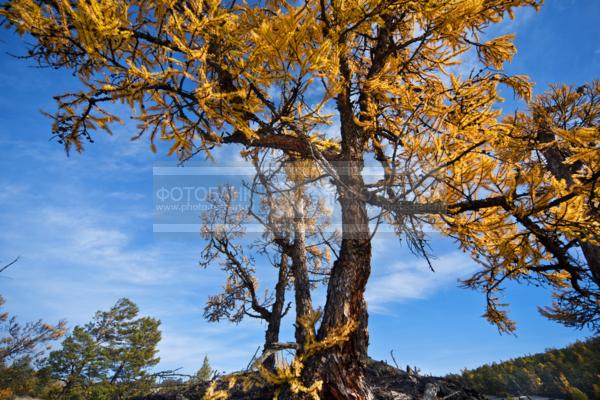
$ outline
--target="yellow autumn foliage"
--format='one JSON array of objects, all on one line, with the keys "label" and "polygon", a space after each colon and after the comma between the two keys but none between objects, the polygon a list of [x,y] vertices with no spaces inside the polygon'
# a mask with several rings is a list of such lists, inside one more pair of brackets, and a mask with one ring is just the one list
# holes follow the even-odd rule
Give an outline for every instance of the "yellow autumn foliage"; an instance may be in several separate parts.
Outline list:
[{"label": "yellow autumn foliage", "polygon": [[[383,166],[386,178],[364,189],[365,202],[384,208],[386,220],[402,229],[405,216],[393,214],[387,203],[445,204],[450,216],[428,215],[419,220],[458,240],[463,249],[482,262],[485,273],[468,284],[494,291],[499,279],[531,279],[535,276],[558,288],[578,280],[574,270],[587,268],[574,261],[573,247],[599,244],[597,167],[600,161],[598,126],[573,123],[597,112],[598,105],[585,104],[583,92],[598,92],[597,81],[582,91],[557,87],[555,93],[532,103],[531,117],[504,118],[499,107],[501,86],[508,86],[523,100],[532,101],[532,87],[527,77],[508,75],[500,68],[516,54],[513,34],[481,39],[486,28],[522,6],[540,7],[540,0],[329,0],[242,2],[214,0],[129,0],[9,0],[0,10],[6,25],[35,38],[31,56],[43,64],[72,69],[83,85],[82,90],[57,96],[58,111],[52,114],[55,135],[67,147],[81,151],[95,129],[110,131],[110,126],[120,120],[110,105],[124,103],[138,122],[138,137],[147,134],[154,152],[162,141],[168,151],[185,160],[201,152],[209,156],[214,147],[235,142],[248,149],[272,149],[301,160],[311,160],[311,175],[328,171],[323,165],[340,161],[340,154],[370,155]],[[549,148],[568,155],[559,163],[572,171],[568,183],[540,161]],[[576,115],[566,126],[558,108],[547,107],[551,102],[570,104]],[[490,321],[511,330],[504,313],[495,311],[493,294],[490,299]],[[469,54],[477,54],[481,68],[466,72],[461,64]],[[548,128],[553,140],[540,141],[531,133],[533,126]],[[484,207],[474,206],[493,196],[503,200]],[[563,266],[544,272],[531,266],[547,268],[554,261]],[[373,202],[380,195],[385,201]]]}]

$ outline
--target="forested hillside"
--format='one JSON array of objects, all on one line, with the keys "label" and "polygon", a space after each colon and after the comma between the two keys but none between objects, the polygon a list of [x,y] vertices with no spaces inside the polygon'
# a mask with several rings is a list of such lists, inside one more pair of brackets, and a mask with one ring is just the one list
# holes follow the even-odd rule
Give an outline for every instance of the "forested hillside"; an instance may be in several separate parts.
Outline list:
[{"label": "forested hillside", "polygon": [[590,399],[600,399],[600,335],[583,342],[577,342],[563,349],[552,349],[543,353],[521,357],[503,362],[485,365],[473,370],[464,370],[461,379],[468,385],[482,393],[519,395],[524,394],[563,398],[583,399],[582,392]]}]

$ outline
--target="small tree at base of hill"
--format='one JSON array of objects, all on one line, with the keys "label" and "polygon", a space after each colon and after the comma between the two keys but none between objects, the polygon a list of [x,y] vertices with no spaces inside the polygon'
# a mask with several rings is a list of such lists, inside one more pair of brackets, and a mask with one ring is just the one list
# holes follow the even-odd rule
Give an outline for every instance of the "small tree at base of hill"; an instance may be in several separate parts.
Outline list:
[{"label": "small tree at base of hill", "polygon": [[[42,380],[36,374],[33,366],[41,357],[49,343],[60,338],[65,332],[66,322],[62,321],[55,325],[48,324],[41,320],[20,324],[15,317],[1,309],[4,304],[4,298],[0,296],[0,342],[0,400],[11,399],[15,395],[32,395],[43,385]],[[7,268],[8,264],[0,272]]]},{"label": "small tree at base of hill", "polygon": [[205,382],[210,381],[213,377],[215,372],[210,365],[209,360],[207,356],[205,356],[203,360],[203,363],[201,367],[196,373],[192,380],[194,383]]}]

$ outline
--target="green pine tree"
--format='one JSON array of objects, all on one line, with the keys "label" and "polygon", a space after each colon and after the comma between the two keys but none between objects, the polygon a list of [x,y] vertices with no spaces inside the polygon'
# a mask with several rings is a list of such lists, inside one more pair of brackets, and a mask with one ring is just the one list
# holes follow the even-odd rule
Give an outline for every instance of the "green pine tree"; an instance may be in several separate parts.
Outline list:
[{"label": "green pine tree", "polygon": [[121,299],[108,311],[98,311],[91,322],[82,327],[77,325],[71,334],[63,342],[62,349],[51,352],[45,365],[51,376],[63,382],[62,388],[53,396],[59,398],[75,398],[88,400],[109,398],[120,399],[143,393],[149,389],[154,382],[154,376],[148,372],[148,368],[157,364],[159,360],[156,356],[157,350],[156,346],[160,340],[159,321],[149,317],[138,317],[139,309],[133,302],[127,299]]},{"label": "green pine tree", "polygon": [[205,356],[201,367],[196,373],[193,380],[196,382],[203,382],[210,381],[213,377],[214,371],[210,365],[209,360],[207,356]]}]

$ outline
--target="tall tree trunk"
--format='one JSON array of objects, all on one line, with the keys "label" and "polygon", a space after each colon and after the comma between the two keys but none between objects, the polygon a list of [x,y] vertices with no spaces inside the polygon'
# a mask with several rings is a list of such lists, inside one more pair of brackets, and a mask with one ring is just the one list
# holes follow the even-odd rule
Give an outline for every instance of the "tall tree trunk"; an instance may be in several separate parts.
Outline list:
[{"label": "tall tree trunk", "polygon": [[339,189],[342,216],[343,236],[339,256],[333,266],[328,287],[327,301],[318,335],[318,339],[323,339],[336,328],[351,323],[358,324],[345,343],[327,350],[320,358],[320,375],[324,382],[324,399],[369,399],[374,398],[364,376],[364,363],[367,359],[368,345],[368,314],[364,294],[370,273],[371,249],[367,212],[365,203],[357,194],[361,194],[364,183],[361,174],[362,164],[353,162],[338,169],[339,176],[347,187]]},{"label": "tall tree trunk", "polygon": [[[264,350],[268,349],[275,343],[279,341],[280,326],[284,311],[285,299],[285,293],[288,282],[288,255],[282,252],[278,276],[278,280],[275,289],[275,301],[272,307],[270,317],[265,335],[265,341]],[[275,369],[276,358],[274,354],[266,359],[264,363],[265,367],[271,370]]]},{"label": "tall tree trunk", "polygon": [[325,338],[337,328],[349,324],[355,324],[356,328],[350,334],[348,339],[337,346],[327,349],[313,359],[308,367],[308,374],[315,370],[324,383],[323,399],[364,400],[372,399],[373,395],[365,377],[364,368],[368,353],[368,314],[364,294],[371,267],[371,245],[368,213],[363,195],[365,187],[362,175],[364,146],[368,136],[354,122],[349,88],[338,96],[338,108],[340,115],[342,142],[341,157],[334,166],[339,179],[336,183],[342,218],[342,240],[339,255],[332,268],[328,288],[327,299],[318,335],[319,340]]},{"label": "tall tree trunk", "polygon": [[300,353],[308,334],[307,329],[313,329],[302,324],[313,311],[306,253],[305,203],[303,189],[297,188],[295,195],[295,204],[292,205],[294,210],[294,239],[291,250],[292,264],[292,271],[294,279],[294,287],[296,311],[295,334],[296,342],[299,346]]},{"label": "tall tree trunk", "polygon": [[582,250],[587,262],[591,272],[592,278],[596,284],[600,287],[600,247],[590,244],[584,241],[581,245]]}]

